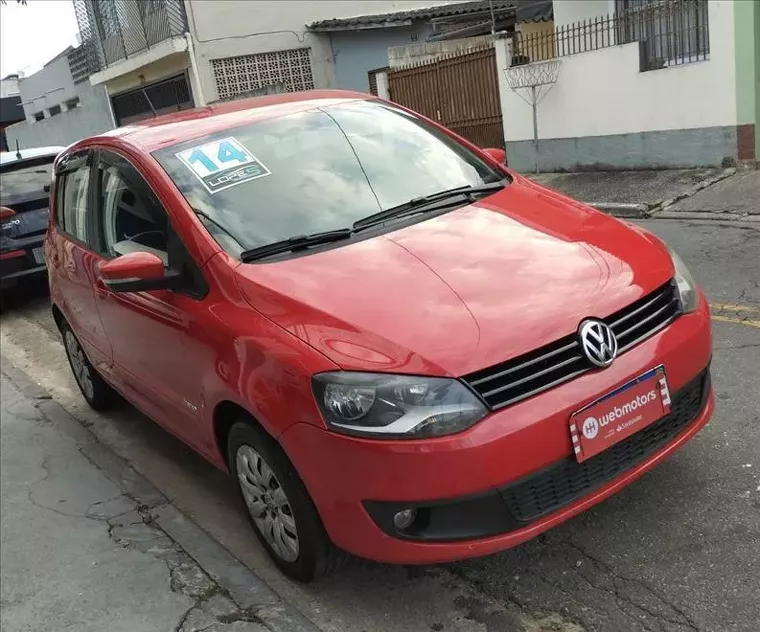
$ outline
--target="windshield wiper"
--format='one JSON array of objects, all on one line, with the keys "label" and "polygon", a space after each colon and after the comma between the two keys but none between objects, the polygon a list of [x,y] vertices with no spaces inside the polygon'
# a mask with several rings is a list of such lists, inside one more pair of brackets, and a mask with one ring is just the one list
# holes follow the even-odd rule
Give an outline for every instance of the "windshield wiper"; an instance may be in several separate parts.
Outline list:
[{"label": "windshield wiper", "polygon": [[353,234],[352,230],[348,228],[334,230],[316,233],[308,235],[295,236],[284,240],[271,243],[242,252],[240,256],[241,261],[245,263],[264,258],[277,254],[285,252],[296,251],[323,244],[350,238]]},{"label": "windshield wiper", "polygon": [[359,220],[353,224],[353,230],[361,230],[394,218],[402,217],[408,214],[419,212],[429,204],[462,195],[469,197],[481,193],[490,193],[503,189],[505,185],[504,180],[476,186],[467,185],[442,191],[425,196],[414,198],[404,203],[370,215]]},{"label": "windshield wiper", "polygon": [[225,226],[218,220],[213,218],[207,213],[195,207],[191,207],[195,214],[209,223],[215,226],[228,235],[233,239],[239,243],[239,241],[235,235]]}]

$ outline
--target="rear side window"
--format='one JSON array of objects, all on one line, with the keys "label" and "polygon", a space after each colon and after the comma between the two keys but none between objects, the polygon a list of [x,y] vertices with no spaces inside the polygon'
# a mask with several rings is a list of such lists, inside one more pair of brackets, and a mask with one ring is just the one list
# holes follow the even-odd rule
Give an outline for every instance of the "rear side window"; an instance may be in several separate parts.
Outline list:
[{"label": "rear side window", "polygon": [[83,166],[78,169],[64,173],[59,178],[58,184],[59,188],[57,215],[58,223],[63,231],[83,242],[88,242],[87,214],[88,187],[90,170],[89,166]]}]

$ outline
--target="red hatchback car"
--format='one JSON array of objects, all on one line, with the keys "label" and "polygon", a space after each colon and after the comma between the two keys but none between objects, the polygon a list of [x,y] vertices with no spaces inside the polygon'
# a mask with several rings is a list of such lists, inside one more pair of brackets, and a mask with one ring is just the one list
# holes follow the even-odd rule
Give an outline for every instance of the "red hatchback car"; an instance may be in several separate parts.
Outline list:
[{"label": "red hatchback car", "polygon": [[345,551],[386,563],[426,564],[484,555],[522,543],[603,500],[673,453],[708,421],[714,406],[710,382],[711,336],[707,301],[679,258],[654,236],[526,180],[503,166],[499,150],[482,150],[431,121],[392,103],[349,92],[313,92],[268,97],[181,112],[77,142],[58,157],[51,196],[51,220],[45,246],[54,315],[80,389],[93,408],[106,407],[117,392],[236,479],[257,535],[280,568],[292,578],[308,582],[334,567]]}]

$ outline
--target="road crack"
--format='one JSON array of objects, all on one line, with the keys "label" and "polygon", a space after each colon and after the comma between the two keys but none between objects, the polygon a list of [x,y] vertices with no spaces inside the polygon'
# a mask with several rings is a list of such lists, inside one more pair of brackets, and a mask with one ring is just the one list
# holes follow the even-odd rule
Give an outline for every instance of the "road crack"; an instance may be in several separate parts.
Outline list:
[{"label": "road crack", "polygon": [[[613,580],[613,591],[595,585],[587,578],[583,576],[586,581],[596,588],[609,592],[619,599],[643,612],[657,620],[687,627],[695,632],[699,632],[699,628],[691,617],[682,609],[669,601],[656,590],[640,579],[623,576],[610,565],[600,559],[593,556],[581,547],[566,539],[566,544],[608,574]],[[652,610],[648,607],[636,602],[630,597],[622,592],[620,588],[615,581],[638,585],[677,615],[675,618],[665,616]]]},{"label": "road crack", "polygon": [[50,462],[52,456],[46,456],[39,465],[46,472],[41,478],[33,482],[29,487],[27,491],[27,498],[32,505],[39,508],[56,514],[65,517],[104,522],[115,516],[101,517],[90,515],[91,509],[95,506],[114,501],[125,495],[119,494],[110,498],[93,502],[87,508],[84,513],[68,512],[46,504],[37,499],[34,494],[35,488],[48,480],[51,475]]},{"label": "road crack", "polygon": [[[193,610],[198,607],[198,603],[193,603],[181,616],[176,626],[174,627],[173,632],[182,632],[185,624]],[[207,627],[203,629],[208,629],[208,625]]]},{"label": "road crack", "polygon": [[[541,621],[558,621],[567,628],[556,628],[577,631],[584,631],[584,627],[577,619],[572,616],[567,608],[563,608],[559,611],[554,611],[544,608],[537,608],[529,602],[520,598],[512,592],[505,594],[500,592],[497,598],[493,595],[484,581],[478,578],[469,576],[464,568],[454,565],[436,569],[435,573],[449,575],[454,578],[465,582],[469,587],[470,594],[475,594],[481,599],[496,602],[500,611],[517,618],[526,630],[545,629],[539,625]],[[576,602],[576,597],[564,589],[536,573],[532,573],[538,580],[561,593],[571,602]],[[461,608],[462,603],[454,603]],[[433,575],[433,571],[428,574]]]}]

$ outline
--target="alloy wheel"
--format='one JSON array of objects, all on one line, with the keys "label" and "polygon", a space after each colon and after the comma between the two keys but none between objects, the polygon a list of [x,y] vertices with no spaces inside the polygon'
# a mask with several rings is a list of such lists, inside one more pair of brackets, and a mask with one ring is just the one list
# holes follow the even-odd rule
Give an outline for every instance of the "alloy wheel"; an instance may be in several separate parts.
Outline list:
[{"label": "alloy wheel", "polygon": [[236,466],[239,483],[246,505],[255,524],[266,541],[278,556],[286,562],[295,562],[299,555],[299,539],[294,515],[288,497],[270,467],[259,453],[250,445],[241,445],[236,453]]},{"label": "alloy wheel", "polygon": [[94,387],[89,364],[80,345],[72,332],[68,329],[65,333],[65,344],[68,357],[76,380],[86,398],[90,401],[94,396]]}]

